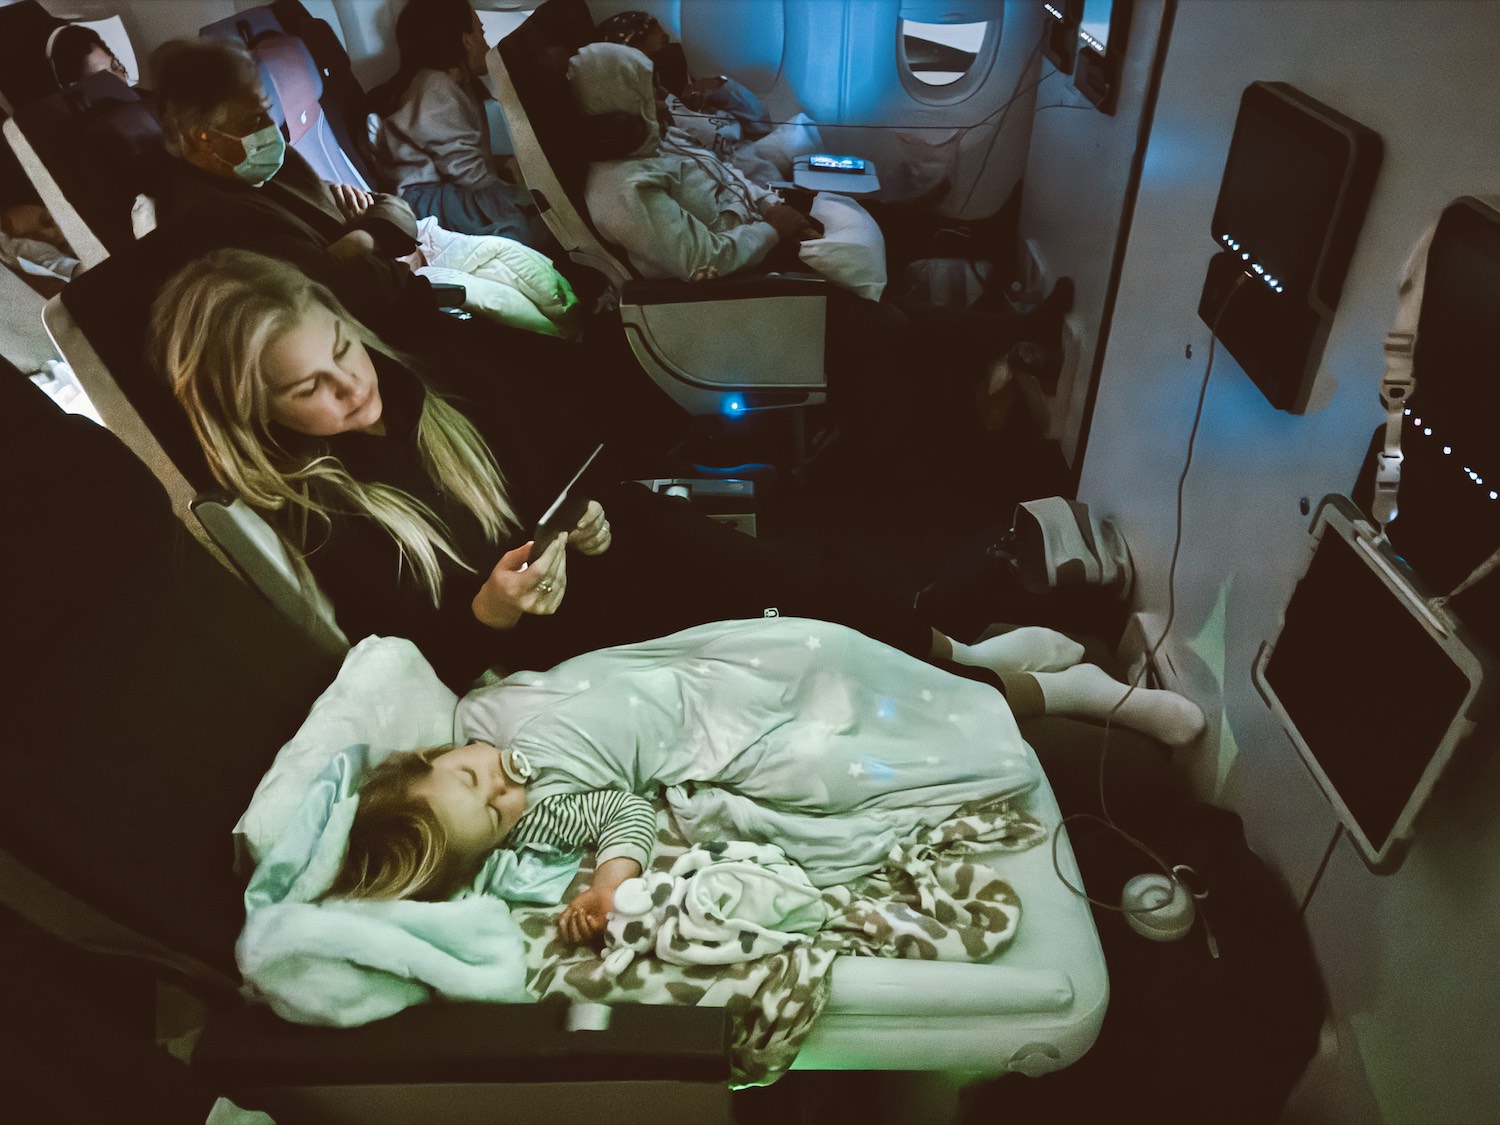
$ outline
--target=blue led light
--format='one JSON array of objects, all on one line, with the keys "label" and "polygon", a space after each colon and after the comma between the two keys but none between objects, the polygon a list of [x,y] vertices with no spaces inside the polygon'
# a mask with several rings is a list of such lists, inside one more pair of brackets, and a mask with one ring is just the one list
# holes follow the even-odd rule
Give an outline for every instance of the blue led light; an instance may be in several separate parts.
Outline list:
[{"label": "blue led light", "polygon": [[724,414],[734,415],[743,413],[745,410],[745,403],[742,396],[735,394],[730,394],[724,399],[723,410]]}]

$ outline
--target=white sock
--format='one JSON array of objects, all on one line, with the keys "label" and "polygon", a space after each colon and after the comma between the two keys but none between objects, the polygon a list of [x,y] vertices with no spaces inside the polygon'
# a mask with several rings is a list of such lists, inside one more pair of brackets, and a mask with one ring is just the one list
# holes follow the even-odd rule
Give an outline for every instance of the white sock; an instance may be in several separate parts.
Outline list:
[{"label": "white sock", "polygon": [[1171,691],[1137,687],[1111,718],[1110,713],[1129,689],[1096,665],[1078,665],[1062,671],[1041,673],[1034,676],[1044,700],[1047,713],[1102,721],[1109,717],[1111,722],[1139,731],[1173,747],[1186,745],[1198,737],[1206,725],[1205,717],[1199,708],[1189,700]]},{"label": "white sock", "polygon": [[1083,658],[1084,646],[1051,629],[1032,626],[1018,628],[972,645],[952,641],[953,661],[967,666],[987,668],[999,675],[1024,672],[1054,672],[1073,667]]}]

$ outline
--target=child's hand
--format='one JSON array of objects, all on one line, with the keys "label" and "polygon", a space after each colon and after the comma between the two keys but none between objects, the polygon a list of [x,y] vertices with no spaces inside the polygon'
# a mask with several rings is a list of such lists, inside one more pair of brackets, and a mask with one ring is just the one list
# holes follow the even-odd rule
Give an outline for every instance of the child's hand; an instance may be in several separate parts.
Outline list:
[{"label": "child's hand", "polygon": [[604,932],[608,913],[612,909],[614,898],[614,888],[591,886],[577,895],[562,912],[559,919],[559,930],[564,939],[575,944],[581,944],[597,937]]}]

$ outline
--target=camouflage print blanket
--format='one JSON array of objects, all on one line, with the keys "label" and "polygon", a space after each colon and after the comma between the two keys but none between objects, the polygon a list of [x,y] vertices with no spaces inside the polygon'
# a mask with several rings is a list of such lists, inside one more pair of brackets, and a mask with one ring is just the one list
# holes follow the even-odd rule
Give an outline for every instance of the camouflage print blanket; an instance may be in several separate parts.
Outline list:
[{"label": "camouflage print blanket", "polygon": [[[723,1006],[731,1013],[731,1079],[736,1086],[769,1084],[789,1068],[827,999],[831,964],[838,955],[982,961],[995,957],[1013,938],[1022,907],[1013,889],[982,862],[982,854],[1026,849],[1046,839],[1046,829],[1022,809],[1024,797],[966,805],[952,818],[892,848],[884,868],[850,883],[819,891],[827,917],[821,929],[810,935],[786,934],[779,951],[727,964],[695,963],[691,956],[667,960],[644,948],[624,957],[566,943],[557,933],[557,908],[515,908],[513,914],[526,938],[527,986],[535,995],[607,1003],[697,1004]],[[647,881],[667,875],[690,848],[663,805],[658,805],[658,848]],[[565,898],[588,883],[591,871],[583,869]]]}]

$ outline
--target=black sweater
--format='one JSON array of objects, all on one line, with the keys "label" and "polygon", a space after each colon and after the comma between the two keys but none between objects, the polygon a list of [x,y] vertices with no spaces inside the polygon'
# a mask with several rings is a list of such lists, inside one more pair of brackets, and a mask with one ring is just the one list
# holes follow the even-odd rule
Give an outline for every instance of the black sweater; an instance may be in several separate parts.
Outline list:
[{"label": "black sweater", "polygon": [[502,554],[530,539],[538,518],[595,444],[551,408],[532,379],[499,374],[486,402],[455,401],[494,451],[522,526],[497,543],[489,544],[472,514],[430,479],[419,460],[414,431],[426,387],[404,367],[378,356],[386,436],[345,433],[322,442],[356,479],[395,486],[426,503],[443,521],[471,572],[439,554],[444,580],[438,607],[400,560],[395,541],[368,517],[335,511],[329,527],[315,520],[308,533],[307,561],[352,643],[369,634],[404,636],[416,643],[446,682],[460,692],[487,667],[543,669],[580,652],[661,636],[709,621],[777,613],[841,621],[917,655],[925,654],[930,638],[927,627],[900,601],[802,551],[785,551],[732,530],[631,482],[616,483],[607,464],[589,475],[613,530],[610,550],[595,558],[568,551],[566,595],[556,615],[524,616],[512,629],[492,630],[473,618],[471,601]]}]

